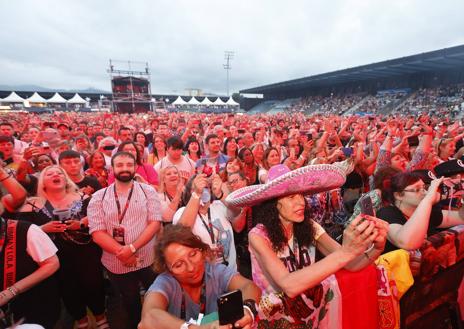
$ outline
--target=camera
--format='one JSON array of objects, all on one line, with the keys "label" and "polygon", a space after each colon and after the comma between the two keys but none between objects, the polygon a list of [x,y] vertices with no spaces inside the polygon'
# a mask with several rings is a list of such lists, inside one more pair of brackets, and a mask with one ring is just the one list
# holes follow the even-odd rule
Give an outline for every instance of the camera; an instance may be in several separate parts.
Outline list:
[{"label": "camera", "polygon": [[453,194],[456,192],[461,191],[463,190],[463,186],[462,182],[454,183],[450,181],[451,182],[446,183],[442,183],[439,187],[438,191],[439,191],[443,199],[448,199],[453,197],[454,196],[450,194],[453,193]]}]

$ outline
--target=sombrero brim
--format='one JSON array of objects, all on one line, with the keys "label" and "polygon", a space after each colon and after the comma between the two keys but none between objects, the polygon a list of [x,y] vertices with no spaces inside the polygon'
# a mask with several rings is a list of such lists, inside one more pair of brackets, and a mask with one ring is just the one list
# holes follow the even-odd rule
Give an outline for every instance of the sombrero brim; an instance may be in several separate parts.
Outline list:
[{"label": "sombrero brim", "polygon": [[346,173],[344,169],[337,165],[323,164],[318,165],[310,165],[291,171],[264,184],[248,186],[235,191],[228,195],[225,201],[228,205],[237,207],[252,206],[267,200],[293,194],[314,194],[330,190],[341,187],[344,183],[346,179]]}]

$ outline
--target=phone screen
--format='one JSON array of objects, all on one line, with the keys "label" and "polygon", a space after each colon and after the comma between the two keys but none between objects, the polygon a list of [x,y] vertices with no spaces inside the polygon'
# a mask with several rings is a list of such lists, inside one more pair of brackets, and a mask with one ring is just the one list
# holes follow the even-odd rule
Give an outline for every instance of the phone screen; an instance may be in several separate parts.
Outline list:
[{"label": "phone screen", "polygon": [[345,157],[351,157],[351,156],[353,153],[353,148],[351,147],[344,147],[343,146],[342,151]]},{"label": "phone screen", "polygon": [[375,215],[373,207],[371,198],[369,196],[365,196],[367,197],[362,198],[360,202],[361,214],[367,215],[375,217]]},{"label": "phone screen", "polygon": [[419,145],[419,140],[418,136],[412,136],[407,138],[408,142],[408,143],[410,147],[414,147]]}]

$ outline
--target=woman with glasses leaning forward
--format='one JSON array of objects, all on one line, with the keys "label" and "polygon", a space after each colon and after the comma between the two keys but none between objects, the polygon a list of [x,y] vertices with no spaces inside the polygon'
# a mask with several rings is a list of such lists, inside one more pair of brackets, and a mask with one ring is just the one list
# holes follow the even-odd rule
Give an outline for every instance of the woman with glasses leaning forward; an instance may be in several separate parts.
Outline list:
[{"label": "woman with glasses leaning forward", "polygon": [[390,205],[382,208],[377,212],[376,216],[388,222],[389,228],[384,253],[398,249],[412,250],[420,247],[424,241],[424,238],[438,232],[438,229],[464,224],[464,208],[457,210],[444,210],[436,204],[440,201],[441,195],[439,191],[440,187],[443,183],[444,177],[432,180],[428,189],[419,174],[406,172],[408,173],[399,173],[392,177],[389,190],[385,193]]},{"label": "woman with glasses leaning forward", "polygon": [[187,322],[191,319],[198,319],[200,314],[206,315],[217,311],[217,300],[220,295],[237,289],[241,290],[244,301],[244,316],[234,324],[234,327],[251,328],[253,323],[256,310],[255,305],[260,297],[260,289],[251,281],[243,277],[239,273],[227,266],[209,261],[210,247],[197,236],[193,234],[190,228],[180,225],[166,226],[162,234],[157,240],[155,248],[155,271],[161,274],[156,279],[146,294],[142,312],[142,320],[138,327],[139,329],[154,328],[182,328],[229,328],[233,326],[219,326],[218,320],[199,326]]}]

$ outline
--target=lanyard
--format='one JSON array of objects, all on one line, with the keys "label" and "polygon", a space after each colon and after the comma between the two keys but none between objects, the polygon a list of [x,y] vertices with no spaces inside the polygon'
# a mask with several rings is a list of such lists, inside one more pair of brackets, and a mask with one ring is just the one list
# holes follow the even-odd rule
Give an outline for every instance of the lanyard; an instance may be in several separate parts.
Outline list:
[{"label": "lanyard", "polygon": [[208,223],[205,222],[201,214],[199,212],[198,214],[203,224],[207,230],[210,236],[212,242],[214,245],[215,241],[213,227],[211,219],[210,209],[208,207]]},{"label": "lanyard", "polygon": [[[202,288],[201,286],[200,303],[200,314],[206,314],[206,290],[205,277],[203,277]],[[186,307],[185,296],[185,292],[182,288],[182,291],[181,312],[180,318],[184,320],[188,320],[186,318]]]},{"label": "lanyard", "polygon": [[118,221],[120,225],[126,213],[129,206],[133,191],[134,187],[134,185],[132,185],[131,189],[128,196],[123,212],[121,214],[121,208],[118,195],[116,190],[116,186],[114,184],[114,194],[116,202],[118,213]]}]

